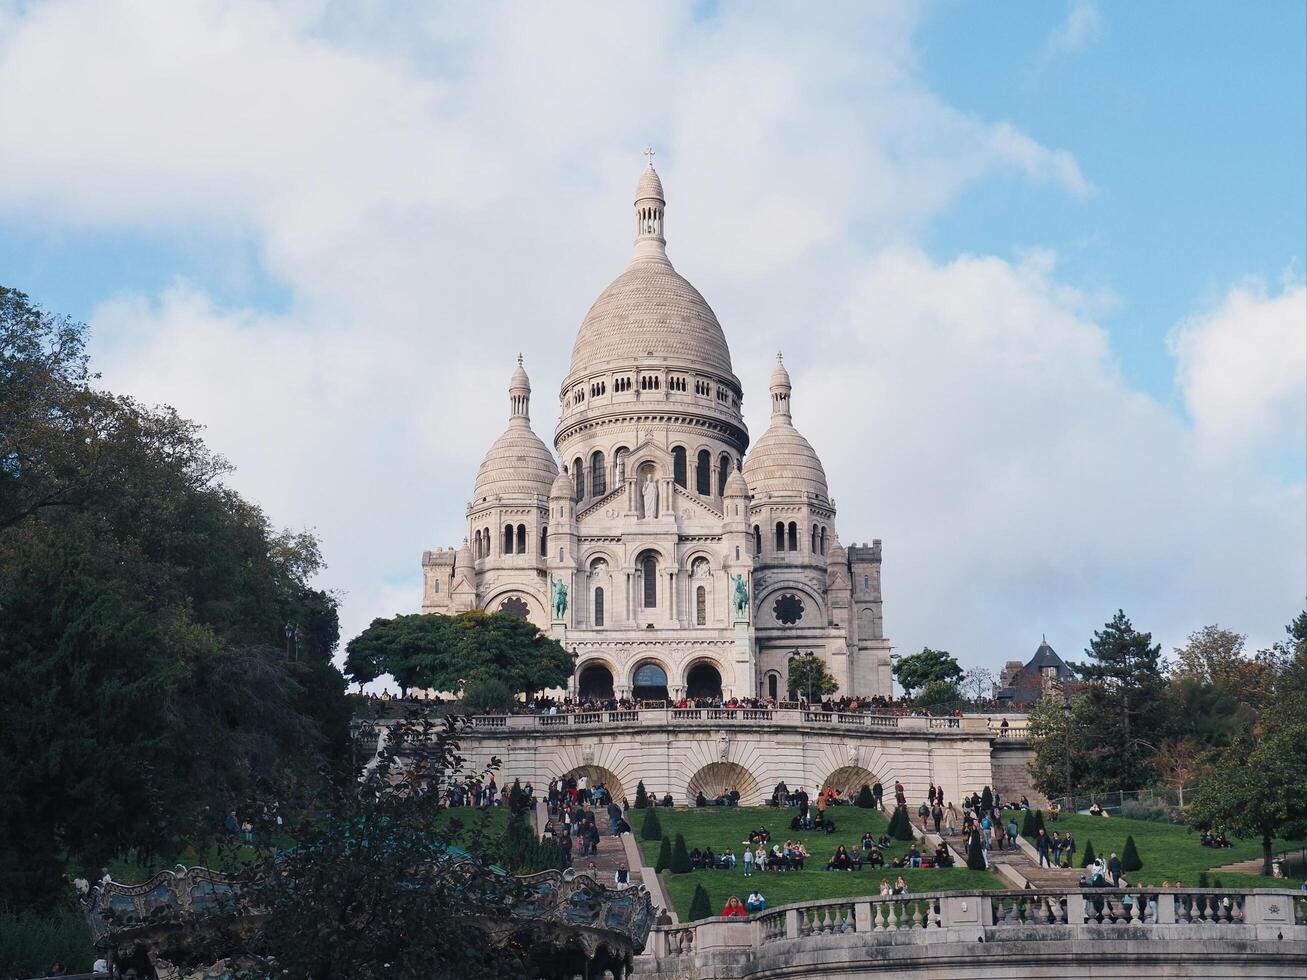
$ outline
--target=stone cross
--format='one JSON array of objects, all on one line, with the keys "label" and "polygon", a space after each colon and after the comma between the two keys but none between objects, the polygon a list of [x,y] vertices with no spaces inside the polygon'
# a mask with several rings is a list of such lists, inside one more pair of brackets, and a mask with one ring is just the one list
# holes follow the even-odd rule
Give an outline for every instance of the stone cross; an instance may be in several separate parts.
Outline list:
[{"label": "stone cross", "polygon": [[651,145],[647,145],[646,150],[642,152],[647,156],[647,164],[651,169],[652,165],[652,157],[656,154]]}]

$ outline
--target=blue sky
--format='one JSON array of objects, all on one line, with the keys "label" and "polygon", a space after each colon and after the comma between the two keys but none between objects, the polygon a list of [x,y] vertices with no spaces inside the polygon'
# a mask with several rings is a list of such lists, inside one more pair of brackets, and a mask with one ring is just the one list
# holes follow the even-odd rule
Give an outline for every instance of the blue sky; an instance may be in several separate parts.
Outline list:
[{"label": "blue sky", "polygon": [[[347,635],[375,616],[414,608],[420,551],[461,541],[463,506],[482,453],[503,427],[503,386],[521,349],[534,382],[533,424],[549,443],[571,339],[588,304],[625,263],[630,189],[650,140],[668,192],[672,259],[709,299],[727,331],[755,439],[766,426],[764,381],[779,346],[795,380],[796,422],[824,456],[844,541],[886,539],[887,628],[903,647],[949,646],[967,662],[1001,663],[1034,648],[1041,633],[1072,653],[1120,604],[1169,644],[1215,620],[1269,643],[1307,595],[1307,5],[1300,3],[945,2],[811,5],[706,3],[443,6],[216,0],[154,8],[115,1],[0,2],[0,281],[93,325],[95,354],[108,386],[174,405],[208,425],[211,442],[237,465],[235,483],[282,524],[318,530],[330,565],[323,584],[342,591]],[[638,18],[640,58],[629,51]]]}]

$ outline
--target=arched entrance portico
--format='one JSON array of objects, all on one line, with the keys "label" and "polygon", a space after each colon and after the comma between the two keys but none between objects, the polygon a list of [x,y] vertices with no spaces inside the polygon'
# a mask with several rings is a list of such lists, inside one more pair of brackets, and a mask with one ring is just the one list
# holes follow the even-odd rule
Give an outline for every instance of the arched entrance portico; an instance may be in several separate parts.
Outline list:
[{"label": "arched entrance portico", "polygon": [[575,778],[579,780],[583,775],[587,781],[587,788],[592,791],[602,785],[613,799],[620,802],[626,794],[624,786],[618,776],[611,770],[600,766],[590,765],[584,765],[572,769],[564,774],[564,778]]},{"label": "arched entrance portico", "polygon": [[720,698],[722,694],[722,678],[720,672],[715,664],[705,661],[700,661],[689,668],[685,676],[686,697],[691,699],[700,698]]},{"label": "arched entrance portico", "polygon": [[583,666],[577,676],[577,686],[578,696],[583,700],[612,698],[614,691],[614,679],[612,671],[606,664],[596,661],[591,661]]},{"label": "arched entrance portico", "polygon": [[855,800],[862,786],[873,787],[878,780],[876,775],[866,768],[858,766],[844,766],[831,773],[823,783],[823,789],[830,787],[836,790],[845,798],[849,800]]},{"label": "arched entrance portico", "polygon": [[757,806],[761,799],[761,792],[756,778],[740,764],[729,762],[717,762],[708,764],[697,771],[690,780],[687,786],[687,802],[692,804],[701,792],[707,800],[713,800],[733,790],[740,792],[740,804]]},{"label": "arched entrance portico", "polygon": [[632,697],[641,700],[665,700],[669,699],[668,678],[667,673],[658,663],[651,661],[645,661],[636,667],[632,675]]}]

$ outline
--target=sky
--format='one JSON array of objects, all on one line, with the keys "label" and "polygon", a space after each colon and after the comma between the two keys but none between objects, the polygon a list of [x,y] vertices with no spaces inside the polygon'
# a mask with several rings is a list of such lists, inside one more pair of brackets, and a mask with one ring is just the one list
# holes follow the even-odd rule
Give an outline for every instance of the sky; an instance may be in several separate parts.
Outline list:
[{"label": "sky", "polygon": [[843,543],[884,540],[885,626],[897,652],[948,648],[968,667],[1030,658],[1042,636],[1072,660],[1119,607],[1168,650],[1209,622],[1247,633],[1253,649],[1276,641],[1307,598],[1307,6],[1299,2],[1036,2],[459,4],[0,0],[0,282],[91,325],[93,358],[107,388],[180,409],[237,468],[230,481],[281,526],[317,532],[328,564],[318,584],[339,592],[346,640],[375,617],[418,610],[422,550],[460,544],[477,463],[508,421],[507,383],[520,350],[533,381],[532,424],[549,444],[573,338],[589,304],[629,260],[631,194],[650,143],[668,196],[668,255],[713,306],[728,336],[753,438],[767,426],[766,378],[780,349],[794,381],[794,421],[824,459]]}]

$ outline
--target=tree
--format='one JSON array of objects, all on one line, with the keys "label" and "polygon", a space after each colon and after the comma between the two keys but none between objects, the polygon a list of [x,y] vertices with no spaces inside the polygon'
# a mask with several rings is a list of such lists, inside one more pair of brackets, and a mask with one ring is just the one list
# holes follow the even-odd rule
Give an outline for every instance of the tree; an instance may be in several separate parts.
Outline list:
[{"label": "tree", "polygon": [[915,839],[915,835],[911,825],[910,816],[905,806],[897,806],[891,818],[887,831],[888,835],[894,839],[902,841],[911,841]]},{"label": "tree", "polygon": [[960,687],[965,696],[976,701],[989,701],[993,699],[997,685],[995,675],[990,669],[983,667],[974,667],[967,670],[963,676]]},{"label": "tree", "polygon": [[709,895],[703,885],[697,883],[693,894],[688,913],[688,919],[693,922],[712,917],[712,912]]},{"label": "tree", "polygon": [[962,676],[962,670],[955,658],[945,651],[925,647],[920,653],[901,658],[893,668],[894,677],[908,695],[932,682],[957,682]]},{"label": "tree", "polygon": [[1106,788],[1137,789],[1148,780],[1147,751],[1154,750],[1163,713],[1160,709],[1163,685],[1160,674],[1160,645],[1151,644],[1151,634],[1137,632],[1122,610],[1095,635],[1086,652],[1088,660],[1073,666],[1085,682],[1087,707],[1095,721],[1096,744],[1091,753],[1092,767]]},{"label": "tree", "polygon": [[1171,669],[1174,676],[1188,676],[1207,683],[1227,683],[1237,685],[1239,676],[1251,662],[1243,656],[1246,636],[1214,625],[1210,625],[1190,634],[1185,645],[1175,650],[1176,659]]},{"label": "tree", "polygon": [[643,809],[649,806],[648,794],[642,780],[637,784],[634,806],[637,809]]},{"label": "tree", "polygon": [[514,703],[513,695],[504,682],[483,672],[477,672],[467,682],[462,693],[462,702],[471,711],[508,710]]},{"label": "tree", "polygon": [[811,703],[836,693],[838,689],[838,683],[829,673],[823,660],[814,656],[790,657],[788,664],[788,678],[787,685],[789,697],[795,700],[802,698]]},{"label": "tree", "polygon": [[[373,679],[375,669],[390,674],[403,689],[417,688],[456,691],[478,673],[498,678],[515,695],[564,685],[573,672],[573,656],[527,620],[506,614],[472,611],[453,616],[417,614],[378,619],[347,644],[347,667],[353,680]],[[351,671],[355,664],[361,671],[356,675]]]},{"label": "tree", "polygon": [[874,796],[869,785],[863,784],[858,793],[856,800],[856,806],[865,809],[875,809],[875,803]]},{"label": "tree", "polygon": [[1277,835],[1292,838],[1307,836],[1307,799],[1301,791],[1307,783],[1307,722],[1296,720],[1274,729],[1258,744],[1240,743],[1227,750],[1211,774],[1197,789],[1190,812],[1191,820],[1196,829],[1222,831],[1244,838],[1261,838],[1263,853],[1263,874],[1270,875],[1272,870],[1272,841]]},{"label": "tree", "polygon": [[1036,834],[1041,830],[1047,832],[1043,812],[1040,808],[1039,809],[1034,810],[1034,822]]},{"label": "tree", "polygon": [[933,709],[937,712],[952,710],[962,698],[962,693],[956,681],[940,680],[929,680],[924,686],[920,688],[913,700],[916,706],[926,709]]},{"label": "tree", "polygon": [[1081,868],[1088,868],[1097,860],[1097,856],[1094,850],[1093,845],[1091,840],[1087,840],[1085,850],[1082,857]]},{"label": "tree", "polygon": [[1036,837],[1038,829],[1035,820],[1035,811],[1027,808],[1024,812],[1021,828],[1021,836],[1032,839]]},{"label": "tree", "polygon": [[645,818],[641,828],[641,835],[644,840],[658,840],[662,838],[663,834],[660,821],[656,807],[649,807],[646,812]]},{"label": "tree", "polygon": [[1139,870],[1143,867],[1133,835],[1128,835],[1123,850],[1121,858],[1123,871],[1127,872],[1131,872]]},{"label": "tree", "polygon": [[971,870],[984,871],[987,867],[979,833],[973,832],[970,836],[967,851],[967,867]]},{"label": "tree", "polygon": [[669,870],[674,874],[682,874],[689,873],[692,869],[684,836],[679,832],[675,838],[672,848]]},{"label": "tree", "polygon": [[670,838],[664,836],[661,841],[659,850],[655,865],[655,873],[662,873],[669,870],[671,865],[672,844]]},{"label": "tree", "polygon": [[1165,740],[1153,755],[1150,764],[1164,784],[1177,789],[1179,807],[1185,806],[1184,792],[1185,786],[1190,784],[1211,770],[1211,764],[1204,758],[1204,751],[1193,738]]}]

